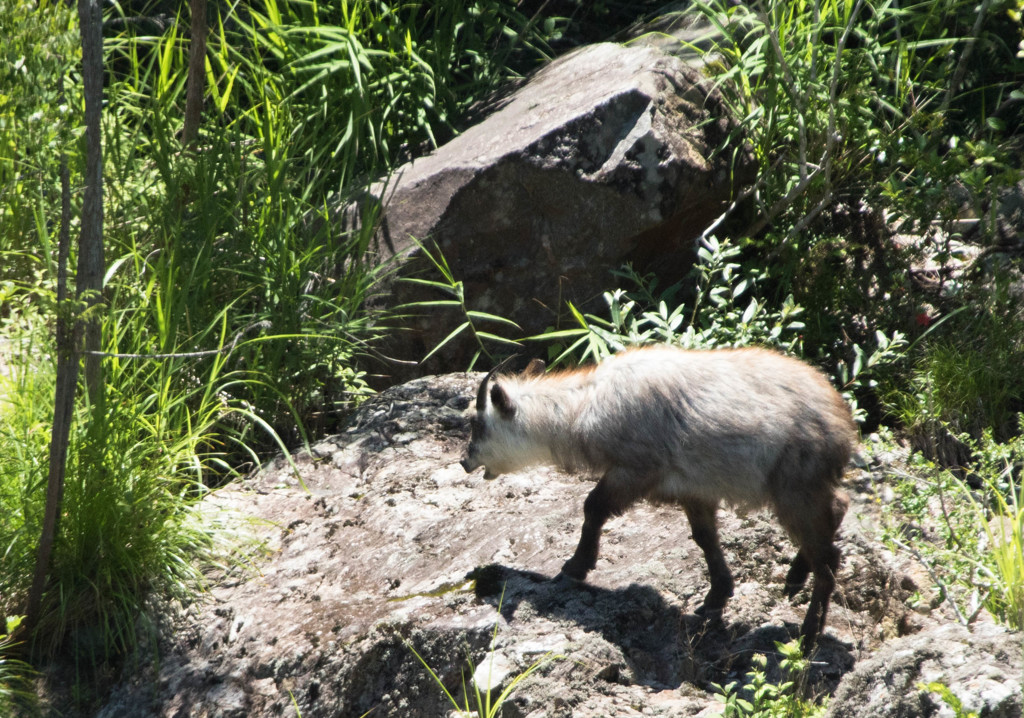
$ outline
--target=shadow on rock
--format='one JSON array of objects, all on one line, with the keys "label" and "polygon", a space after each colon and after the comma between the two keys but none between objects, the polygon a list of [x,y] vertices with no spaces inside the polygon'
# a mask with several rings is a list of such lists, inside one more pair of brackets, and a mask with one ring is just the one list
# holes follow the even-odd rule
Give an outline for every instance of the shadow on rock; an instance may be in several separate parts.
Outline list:
[{"label": "shadow on rock", "polygon": [[[778,664],[782,657],[775,645],[793,640],[799,633],[799,624],[753,626],[741,617],[730,618],[728,606],[724,614],[703,616],[686,612],[652,587],[636,583],[613,589],[491,563],[472,571],[468,577],[474,579],[477,599],[495,606],[507,622],[530,621],[539,618],[575,624],[589,634],[596,634],[621,651],[622,665],[611,664],[603,668],[605,679],[623,683],[634,683],[658,689],[676,689],[686,682],[707,690],[712,682],[722,685],[732,681],[743,681],[756,653],[767,656],[766,674],[773,683],[785,679]],[[820,639],[813,659],[808,683],[817,691],[831,693],[855,662],[851,646],[825,634]]]}]

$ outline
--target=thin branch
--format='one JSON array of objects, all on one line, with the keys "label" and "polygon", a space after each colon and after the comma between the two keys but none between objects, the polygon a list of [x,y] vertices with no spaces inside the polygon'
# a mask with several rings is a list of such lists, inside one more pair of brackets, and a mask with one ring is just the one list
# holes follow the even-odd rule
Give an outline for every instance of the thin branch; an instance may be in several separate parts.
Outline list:
[{"label": "thin branch", "polygon": [[900,548],[910,553],[918,560],[928,573],[932,580],[940,589],[945,599],[952,607],[961,625],[968,626],[969,622],[959,609],[948,588],[941,578],[936,574],[927,560],[914,548],[894,538],[889,538],[893,543]]},{"label": "thin branch", "polygon": [[780,156],[775,161],[767,172],[761,174],[753,185],[741,191],[733,202],[709,225],[703,231],[694,243],[698,245],[706,241],[714,232],[735,210],[738,206],[764,186],[766,179],[781,163],[783,158]]},{"label": "thin branch", "polygon": [[775,218],[780,213],[789,206],[798,195],[804,192],[811,182],[822,172],[823,168],[819,165],[804,179],[796,185],[782,198],[776,202],[766,211],[764,215],[752,224],[746,231],[747,236],[753,236],[757,234]]},{"label": "thin branch", "polygon": [[[272,324],[268,321],[264,320],[250,325],[237,332],[231,343],[218,349],[202,350],[191,352],[151,353],[124,353],[93,351],[81,352],[85,354],[107,358],[132,359],[188,359],[199,358],[232,353],[243,337],[254,329],[268,329]],[[358,345],[366,352],[386,362],[411,366],[416,366],[419,362],[390,357],[371,346],[367,341],[347,332],[342,332],[347,339]]]},{"label": "thin branch", "polygon": [[185,114],[182,135],[182,145],[187,148],[195,143],[201,118],[205,88],[205,61],[207,41],[207,0],[190,0],[191,28]]},{"label": "thin branch", "polygon": [[793,226],[788,233],[787,238],[788,240],[801,232],[815,220],[831,203],[833,199],[833,194],[830,186],[826,186],[825,193],[821,200],[796,223]]},{"label": "thin branch", "polygon": [[[26,607],[26,619],[21,628],[30,636],[34,635],[41,617],[43,596],[49,574],[50,561],[59,523],[66,470],[66,462],[80,362],[75,351],[78,333],[66,311],[68,276],[67,265],[70,252],[70,175],[66,153],[62,151],[60,161],[61,203],[61,222],[58,247],[56,341],[57,363],[53,418],[49,450],[46,501],[33,576]],[[58,93],[62,102],[64,97],[63,71],[58,78]]]},{"label": "thin branch", "polygon": [[108,358],[141,359],[164,359],[187,358],[200,358],[229,353],[235,349],[243,336],[254,329],[266,329],[272,325],[269,321],[264,320],[252,324],[237,332],[230,344],[218,349],[176,353],[122,353],[95,351],[82,352],[87,355]]}]

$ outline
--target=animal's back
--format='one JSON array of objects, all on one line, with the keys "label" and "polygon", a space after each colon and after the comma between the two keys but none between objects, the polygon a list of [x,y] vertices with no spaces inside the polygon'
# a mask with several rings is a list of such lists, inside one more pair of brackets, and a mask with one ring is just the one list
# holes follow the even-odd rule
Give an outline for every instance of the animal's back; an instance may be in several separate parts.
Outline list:
[{"label": "animal's back", "polygon": [[848,407],[822,374],[803,362],[769,350],[752,348],[732,350],[688,351],[664,346],[628,351],[601,364],[590,377],[587,399],[577,420],[577,430],[601,470],[610,465],[628,465],[661,477],[655,498],[676,499],[691,495],[741,506],[755,506],[765,503],[781,482],[785,491],[836,486],[853,445],[854,427]]}]

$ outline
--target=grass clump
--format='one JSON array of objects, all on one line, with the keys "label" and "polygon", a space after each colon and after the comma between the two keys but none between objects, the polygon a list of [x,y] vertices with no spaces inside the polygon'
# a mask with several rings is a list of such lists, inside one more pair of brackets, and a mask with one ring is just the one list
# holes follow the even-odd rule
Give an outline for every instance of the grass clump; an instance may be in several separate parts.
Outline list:
[{"label": "grass clump", "polygon": [[[521,672],[502,681],[503,688],[497,697],[493,697],[493,683],[497,682],[497,676],[493,674],[496,641],[498,633],[498,622],[496,621],[492,632],[487,665],[475,666],[467,647],[466,666],[471,677],[472,693],[466,682],[466,673],[462,672],[462,691],[463,703],[461,707],[456,698],[435,671],[406,638],[402,638],[404,644],[413,654],[442,692],[457,714],[482,718],[496,718],[502,714],[502,708],[512,695],[532,674],[548,665],[566,657],[549,652],[537,659]],[[504,586],[496,611],[500,615],[504,594]]]},{"label": "grass clump", "polygon": [[[74,416],[62,513],[41,621],[33,648],[45,654],[57,651],[69,638],[83,657],[98,661],[134,647],[136,622],[150,591],[181,598],[193,594],[202,586],[202,571],[235,544],[230,532],[208,517],[201,520],[194,511],[195,502],[207,493],[207,473],[223,471],[217,423],[229,409],[216,391],[226,385],[215,361],[191,389],[182,387],[173,377],[180,365],[118,360],[105,363],[105,388],[98,404],[79,403]],[[0,395],[0,454],[0,501],[7,509],[0,530],[5,569],[0,576],[1,610],[10,611],[20,606],[30,581],[42,517],[54,383],[53,365],[39,359],[53,354],[52,338],[31,320],[27,329],[12,335],[14,355]]]},{"label": "grass clump", "polygon": [[[557,35],[559,22],[528,16],[503,1],[386,4],[366,1],[327,6],[269,0],[210,9],[202,118],[195,143],[182,143],[190,38],[186,17],[125,17],[121,6],[106,8],[103,130],[106,277],[102,303],[91,312],[103,322],[104,386],[76,405],[61,516],[42,618],[33,645],[42,654],[73,647],[76,656],[97,662],[132,649],[137,619],[149,594],[187,597],[201,589],[203,568],[219,561],[234,529],[196,514],[197,501],[216,487],[275,453],[335,429],[368,393],[377,340],[388,330],[387,318],[369,310],[380,274],[369,253],[376,208],[370,206],[355,228],[336,209],[402,160],[452,134],[462,112],[499,84],[528,70],[546,57],[546,37]],[[0,614],[18,614],[26,599],[43,508],[54,385],[53,315],[80,309],[56,306],[57,242],[61,219],[58,174],[66,161],[72,217],[77,211],[85,152],[78,134],[83,101],[72,71],[78,60],[78,26],[73,7],[0,0],[0,26],[4,34],[0,131],[0,315],[3,336],[0,405]]]},{"label": "grass clump", "polygon": [[493,690],[490,685],[494,653],[489,654],[488,664],[476,666],[467,654],[466,663],[471,680],[471,687],[466,685],[465,672],[463,676],[462,693],[463,702],[461,706],[456,698],[427,662],[407,641],[406,646],[415,656],[439,688],[458,715],[496,718],[502,714],[502,708],[524,681],[535,672],[564,657],[550,654],[546,654],[532,663],[523,671],[509,679],[497,696],[492,696]]},{"label": "grass clump", "polygon": [[931,459],[962,474],[976,457],[970,443],[963,440],[980,441],[987,430],[997,442],[1010,441],[1022,431],[1017,415],[1024,407],[1024,379],[1017,369],[1024,360],[1024,318],[1019,303],[1008,290],[1008,280],[1005,275],[963,292],[962,304],[949,312],[943,320],[921,339],[911,356],[908,375],[885,386],[882,395],[884,405],[891,417],[903,427],[912,447]]}]

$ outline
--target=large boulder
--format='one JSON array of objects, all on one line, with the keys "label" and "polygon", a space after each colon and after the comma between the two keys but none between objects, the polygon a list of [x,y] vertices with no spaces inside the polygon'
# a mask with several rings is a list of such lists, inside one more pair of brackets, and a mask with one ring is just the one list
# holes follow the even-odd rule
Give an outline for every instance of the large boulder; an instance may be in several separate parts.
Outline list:
[{"label": "large boulder", "polygon": [[[576,50],[544,67],[485,119],[434,152],[398,169],[387,185],[376,188],[384,204],[379,241],[383,260],[398,258],[397,277],[423,271],[431,278],[429,263],[409,261],[421,254],[415,242],[438,248],[464,287],[470,308],[511,318],[531,335],[557,323],[569,300],[582,309],[600,309],[602,292],[619,281],[610,273],[627,262],[674,280],[692,264],[694,239],[725,209],[752,166],[748,157],[716,152],[730,132],[728,113],[719,94],[697,68],[653,48],[598,44]],[[432,312],[397,337],[391,352],[403,359],[418,360],[463,319],[457,315]],[[422,371],[464,368],[475,346],[468,336]],[[440,298],[421,287],[398,282],[393,287],[395,303]]]},{"label": "large boulder", "polygon": [[[1020,718],[1024,709],[1024,661],[1022,657],[1023,636],[991,624],[982,624],[970,629],[954,624],[940,626],[893,641],[869,658],[863,661],[844,679],[832,701],[827,715],[831,718],[898,718],[914,716],[934,716],[955,718],[972,712],[985,718]],[[960,704],[962,713],[955,710],[956,701]]]},{"label": "large boulder", "polygon": [[[695,614],[708,587],[704,558],[691,539],[682,510],[641,504],[607,525],[602,557],[584,585],[551,581],[576,544],[589,482],[547,469],[528,470],[485,482],[479,472],[467,475],[458,464],[469,432],[464,410],[471,404],[480,375],[456,374],[417,380],[386,391],[360,408],[347,432],[322,441],[297,459],[298,474],[284,460],[267,467],[243,485],[224,488],[205,501],[212,520],[222,510],[251,517],[265,544],[248,568],[212,578],[209,594],[189,606],[166,609],[157,636],[147,637],[100,716],[106,718],[165,716],[295,716],[294,701],[304,718],[370,715],[444,717],[449,709],[441,689],[412,652],[417,651],[456,696],[465,682],[504,686],[544,655],[559,656],[522,683],[503,716],[714,715],[720,708],[711,684],[743,683],[754,653],[768,654],[770,678],[780,680],[775,642],[795,638],[807,607],[807,590],[790,603],[781,588],[794,549],[769,513],[721,514],[722,545],[736,579],[736,592],[719,621],[704,621]],[[906,602],[915,588],[872,534],[869,473],[850,469],[855,501],[844,524],[839,588],[807,682],[816,695],[832,693],[857,664],[896,637],[935,626],[935,617],[915,612]]]}]

